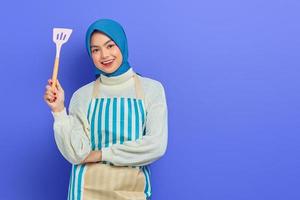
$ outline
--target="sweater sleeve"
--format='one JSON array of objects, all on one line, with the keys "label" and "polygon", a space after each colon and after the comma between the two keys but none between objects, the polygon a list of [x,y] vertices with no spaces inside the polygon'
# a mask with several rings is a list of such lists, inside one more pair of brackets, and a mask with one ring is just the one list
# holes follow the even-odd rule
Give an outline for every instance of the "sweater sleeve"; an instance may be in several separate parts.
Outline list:
[{"label": "sweater sleeve", "polygon": [[86,158],[89,154],[91,150],[89,139],[89,134],[90,128],[86,118],[82,110],[84,110],[80,105],[80,100],[78,96],[75,91],[72,97],[70,102],[69,109],[69,114],[67,114],[66,109],[60,112],[52,112],[54,119],[54,124],[53,126],[54,130],[54,134],[55,140],[59,150],[66,160],[73,164],[78,164]]},{"label": "sweater sleeve", "polygon": [[109,147],[102,149],[102,160],[110,162],[118,166],[140,166],[147,165],[153,162],[161,157],[165,153],[167,145],[168,134],[167,119],[167,107],[164,89],[162,85],[158,84],[149,97],[148,101],[149,101],[147,109],[146,126],[146,134],[141,138],[137,140],[124,142],[123,144],[115,144]]}]

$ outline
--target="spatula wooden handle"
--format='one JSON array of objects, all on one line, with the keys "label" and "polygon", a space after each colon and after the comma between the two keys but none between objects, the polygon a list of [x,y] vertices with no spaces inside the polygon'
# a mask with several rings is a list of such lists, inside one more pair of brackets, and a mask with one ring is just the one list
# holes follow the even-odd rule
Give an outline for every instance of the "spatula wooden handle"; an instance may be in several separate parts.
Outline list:
[{"label": "spatula wooden handle", "polygon": [[57,57],[56,56],[53,70],[52,79],[52,86],[51,86],[53,90],[55,88],[57,79],[58,72],[59,62],[59,57]]}]

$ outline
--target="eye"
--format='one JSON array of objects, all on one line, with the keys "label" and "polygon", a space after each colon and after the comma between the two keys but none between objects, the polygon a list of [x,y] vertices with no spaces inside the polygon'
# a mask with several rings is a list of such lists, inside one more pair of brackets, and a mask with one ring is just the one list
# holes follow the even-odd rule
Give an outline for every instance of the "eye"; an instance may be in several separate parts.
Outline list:
[{"label": "eye", "polygon": [[114,44],[108,44],[107,48],[109,49],[115,46]]},{"label": "eye", "polygon": [[93,50],[92,48],[92,53],[95,53],[99,51],[99,49],[95,48]]}]

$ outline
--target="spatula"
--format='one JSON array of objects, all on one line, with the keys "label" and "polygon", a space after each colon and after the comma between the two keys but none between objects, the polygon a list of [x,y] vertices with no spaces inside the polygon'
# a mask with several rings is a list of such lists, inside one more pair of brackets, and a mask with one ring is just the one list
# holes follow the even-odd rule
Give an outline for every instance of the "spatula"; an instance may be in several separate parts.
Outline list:
[{"label": "spatula", "polygon": [[72,29],[60,28],[54,28],[53,31],[53,40],[56,45],[56,55],[55,60],[52,77],[52,89],[54,89],[56,85],[57,78],[58,72],[59,63],[60,51],[63,44],[67,42],[72,32]]}]

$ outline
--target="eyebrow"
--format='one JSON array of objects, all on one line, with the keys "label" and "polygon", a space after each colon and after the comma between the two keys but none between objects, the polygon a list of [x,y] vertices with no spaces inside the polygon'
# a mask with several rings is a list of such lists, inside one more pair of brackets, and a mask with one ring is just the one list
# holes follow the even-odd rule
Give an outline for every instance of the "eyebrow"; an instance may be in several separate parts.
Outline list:
[{"label": "eyebrow", "polygon": [[[113,40],[110,39],[104,43],[103,46],[104,46]],[[101,46],[95,45],[91,45],[90,48],[100,47]]]}]

